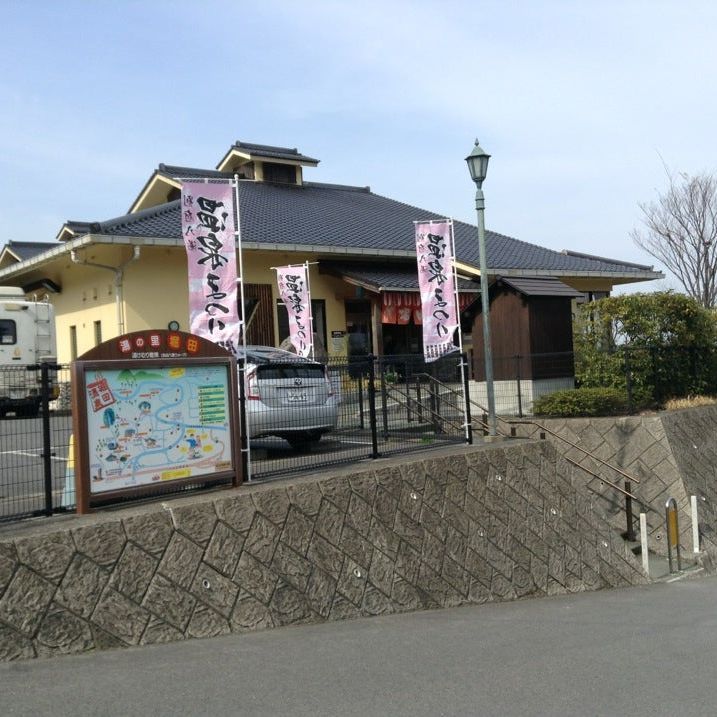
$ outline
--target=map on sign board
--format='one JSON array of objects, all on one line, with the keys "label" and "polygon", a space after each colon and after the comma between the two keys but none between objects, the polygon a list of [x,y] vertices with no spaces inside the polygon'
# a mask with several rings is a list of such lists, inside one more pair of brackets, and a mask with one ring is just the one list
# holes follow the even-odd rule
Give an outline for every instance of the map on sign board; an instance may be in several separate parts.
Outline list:
[{"label": "map on sign board", "polygon": [[210,474],[232,469],[230,432],[229,379],[227,366],[204,364],[195,366],[126,368],[115,370],[88,370],[85,375],[88,423],[88,438],[91,493],[99,493]]}]

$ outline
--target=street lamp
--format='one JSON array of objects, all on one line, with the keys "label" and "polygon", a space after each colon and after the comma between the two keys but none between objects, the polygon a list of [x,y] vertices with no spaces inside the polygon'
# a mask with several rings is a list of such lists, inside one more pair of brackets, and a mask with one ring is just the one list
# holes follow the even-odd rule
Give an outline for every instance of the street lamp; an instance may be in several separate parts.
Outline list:
[{"label": "street lamp", "polygon": [[476,185],[476,206],[479,250],[483,332],[485,372],[489,419],[489,435],[496,436],[496,419],[493,374],[491,339],[489,316],[489,294],[485,239],[484,209],[485,205],[482,184],[486,177],[488,164],[490,157],[480,146],[476,139],[474,148],[466,159],[471,177]]}]

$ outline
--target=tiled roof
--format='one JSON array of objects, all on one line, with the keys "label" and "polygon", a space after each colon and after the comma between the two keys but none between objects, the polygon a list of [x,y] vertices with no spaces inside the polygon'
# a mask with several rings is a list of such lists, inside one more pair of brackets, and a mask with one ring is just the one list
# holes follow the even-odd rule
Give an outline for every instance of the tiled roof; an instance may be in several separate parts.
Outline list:
[{"label": "tiled roof", "polygon": [[548,277],[502,277],[497,281],[514,289],[525,296],[548,296],[552,297],[559,296],[573,298],[583,296],[583,293],[575,290],[557,279]]},{"label": "tiled roof", "polygon": [[173,179],[187,179],[220,178],[233,179],[233,173],[214,170],[209,170],[194,168],[171,165],[160,163],[157,172],[163,174]]},{"label": "tiled roof", "polygon": [[[253,248],[271,247],[317,253],[372,257],[391,255],[406,258],[415,254],[414,221],[443,218],[439,214],[405,204],[371,192],[369,188],[313,183],[300,185],[274,184],[244,180],[239,185],[242,241]],[[491,274],[524,275],[609,275],[630,280],[660,278],[660,274],[648,267],[571,252],[557,252],[487,230],[486,241],[488,266]],[[102,222],[68,222],[77,237],[85,234],[145,238],[161,238],[181,242],[179,201],[174,201]],[[456,220],[454,224],[457,259],[475,267],[479,266],[478,240],[474,226]],[[229,173],[160,164],[160,170],[169,176],[216,179],[230,177]]]},{"label": "tiled roof", "polygon": [[4,248],[17,257],[21,261],[27,260],[45,252],[49,249],[54,248],[54,244],[43,242],[26,242],[9,240],[5,245]]},{"label": "tiled roof", "polygon": [[[374,263],[360,263],[320,261],[320,271],[334,274],[353,281],[362,286],[377,291],[418,291],[417,267],[415,261],[392,265],[385,265],[378,266]],[[468,280],[459,279],[458,287],[459,291],[469,291],[476,292],[480,290],[479,284]]]},{"label": "tiled roof", "polygon": [[[242,241],[256,244],[312,247],[315,251],[345,249],[347,253],[369,253],[373,250],[392,250],[408,253],[415,251],[413,220],[440,219],[439,214],[405,204],[373,193],[367,188],[309,183],[302,185],[278,185],[242,180],[240,187]],[[599,273],[609,272],[639,278],[652,269],[616,260],[595,258],[579,254],[558,252],[487,230],[486,235],[487,260],[491,273],[518,271],[547,271],[562,274],[590,272]],[[175,201],[135,213],[92,225],[92,234],[181,239],[179,202]],[[455,221],[454,225],[457,257],[461,262],[479,266],[478,244],[475,226]],[[204,172],[196,175],[210,177],[225,173]]]},{"label": "tiled roof", "polygon": [[297,148],[288,148],[244,142],[237,140],[230,149],[235,149],[242,152],[260,157],[306,162],[314,164],[318,164],[319,160],[309,157],[298,152]]}]

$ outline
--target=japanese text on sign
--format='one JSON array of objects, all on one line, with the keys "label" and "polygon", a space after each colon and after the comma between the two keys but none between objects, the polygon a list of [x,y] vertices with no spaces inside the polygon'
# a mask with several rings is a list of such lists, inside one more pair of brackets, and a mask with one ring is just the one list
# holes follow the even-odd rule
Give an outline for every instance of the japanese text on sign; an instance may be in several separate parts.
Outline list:
[{"label": "japanese text on sign", "polygon": [[234,237],[234,226],[233,185],[226,183],[217,184],[190,182],[183,184],[181,199],[182,229],[188,260],[190,331],[224,347],[236,355],[240,342],[242,323],[238,310],[236,257]]},{"label": "japanese text on sign", "polygon": [[421,298],[424,357],[427,362],[433,361],[448,353],[457,349],[452,340],[458,325],[455,291],[455,276],[453,262],[452,225],[449,221],[417,223],[415,229],[418,275]]},{"label": "japanese text on sign", "polygon": [[291,342],[298,355],[305,357],[311,356],[313,345],[313,336],[310,298],[308,284],[306,266],[288,266],[277,268],[277,280],[280,296],[287,310],[290,335]]}]

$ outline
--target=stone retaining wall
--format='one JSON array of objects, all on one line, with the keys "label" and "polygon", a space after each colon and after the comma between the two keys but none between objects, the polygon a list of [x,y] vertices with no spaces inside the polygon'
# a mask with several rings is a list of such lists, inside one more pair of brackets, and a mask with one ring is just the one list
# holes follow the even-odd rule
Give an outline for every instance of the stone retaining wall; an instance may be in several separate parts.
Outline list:
[{"label": "stone retaining wall", "polygon": [[453,448],[419,459],[412,457],[359,471],[250,487],[86,517],[73,517],[59,528],[44,527],[39,534],[0,536],[0,660],[5,660],[161,642],[302,623],[585,590],[647,582],[636,559],[587,498],[573,489],[574,470],[548,442],[532,441],[505,446]]},{"label": "stone retaining wall", "polygon": [[[647,513],[651,550],[665,554],[665,503],[669,497],[674,497],[678,504],[680,527],[680,542],[685,550],[692,550],[690,495],[699,495],[699,518],[704,548],[709,552],[717,552],[717,444],[717,406],[704,407],[637,416],[613,418],[535,419],[539,423],[602,459],[624,470],[640,481],[632,483],[632,492],[651,508]],[[616,530],[626,531],[624,496],[582,470],[576,474],[576,485],[582,485],[594,493],[596,504],[609,518]],[[547,440],[553,443],[559,452],[606,479],[623,487],[624,477],[578,450],[547,434]],[[516,424],[518,436],[536,437],[540,429],[534,425]],[[634,506],[635,516],[640,510],[640,506]]]}]

